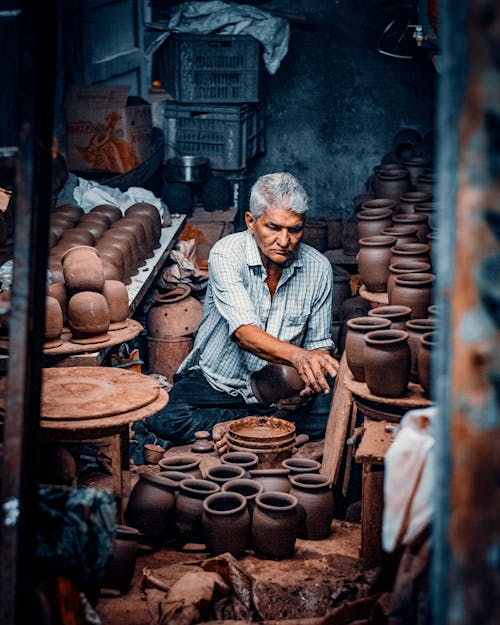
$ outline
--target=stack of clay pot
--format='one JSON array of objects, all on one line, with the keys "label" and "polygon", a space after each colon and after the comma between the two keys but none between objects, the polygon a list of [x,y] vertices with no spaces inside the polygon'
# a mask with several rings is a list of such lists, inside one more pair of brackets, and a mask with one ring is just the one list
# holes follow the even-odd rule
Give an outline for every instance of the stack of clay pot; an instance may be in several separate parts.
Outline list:
[{"label": "stack of clay pot", "polygon": [[251,549],[258,555],[280,559],[293,557],[297,536],[309,540],[322,540],[330,535],[333,516],[333,495],[329,480],[318,472],[321,466],[318,461],[305,458],[289,459],[273,468],[265,469],[254,468],[247,471],[250,466],[255,466],[256,457],[248,459],[244,454],[226,453],[200,471],[200,454],[167,454],[159,463],[159,473],[141,473],[131,492],[125,515],[128,524],[138,530],[154,547],[171,542],[181,545],[191,543],[204,544],[209,553],[214,555],[229,552],[237,556]]}]

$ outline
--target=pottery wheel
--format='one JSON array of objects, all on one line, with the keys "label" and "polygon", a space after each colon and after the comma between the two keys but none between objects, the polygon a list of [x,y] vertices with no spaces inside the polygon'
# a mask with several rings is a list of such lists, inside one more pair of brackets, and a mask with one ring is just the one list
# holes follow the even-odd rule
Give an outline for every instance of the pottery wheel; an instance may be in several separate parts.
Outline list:
[{"label": "pottery wheel", "polygon": [[155,401],[159,394],[159,383],[151,377],[132,371],[110,367],[79,366],[81,367],[59,367],[42,369],[42,378],[41,419],[47,420],[54,419],[90,419],[116,415],[139,409]]}]

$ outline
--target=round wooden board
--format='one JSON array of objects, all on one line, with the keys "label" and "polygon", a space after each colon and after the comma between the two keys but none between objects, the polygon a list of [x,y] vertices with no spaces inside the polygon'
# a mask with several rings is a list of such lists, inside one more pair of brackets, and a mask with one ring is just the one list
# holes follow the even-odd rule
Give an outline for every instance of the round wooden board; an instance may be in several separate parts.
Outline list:
[{"label": "round wooden board", "polygon": [[371,393],[366,383],[357,381],[352,379],[346,379],[345,383],[347,388],[354,396],[358,396],[367,400],[381,404],[395,406],[408,409],[432,406],[432,403],[424,394],[421,386],[412,382],[409,383],[408,390],[404,396],[400,397],[388,397],[378,396]]},{"label": "round wooden board", "polygon": [[127,327],[116,330],[107,330],[110,337],[107,341],[102,342],[85,344],[79,344],[71,342],[71,333],[64,332],[61,337],[63,342],[60,346],[51,348],[44,349],[43,353],[47,355],[63,355],[80,354],[99,350],[128,341],[136,336],[143,330],[143,326],[136,320],[127,318]]},{"label": "round wooden board", "polygon": [[383,306],[388,305],[389,301],[387,292],[377,292],[379,293],[369,291],[364,284],[359,287],[359,295],[368,301],[369,301],[372,307]]},{"label": "round wooden board", "polygon": [[62,420],[95,419],[137,410],[155,401],[159,394],[159,383],[151,377],[129,370],[110,367],[79,366],[75,367],[66,367],[46,368],[42,370],[42,390],[40,418],[44,420]]}]

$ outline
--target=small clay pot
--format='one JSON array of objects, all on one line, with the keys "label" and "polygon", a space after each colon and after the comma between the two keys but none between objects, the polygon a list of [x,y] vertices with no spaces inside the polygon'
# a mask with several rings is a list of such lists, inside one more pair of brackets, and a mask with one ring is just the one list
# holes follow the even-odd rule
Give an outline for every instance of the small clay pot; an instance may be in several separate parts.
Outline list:
[{"label": "small clay pot", "polygon": [[61,337],[63,330],[63,313],[59,302],[56,298],[46,294],[45,303],[45,338],[43,346],[45,349],[57,347],[63,343]]},{"label": "small clay pot", "polygon": [[358,214],[362,211],[370,211],[373,209],[385,209],[389,208],[393,214],[397,207],[397,203],[394,199],[388,198],[377,198],[375,199],[368,199],[362,202],[359,208]]},{"label": "small clay pot", "polygon": [[258,555],[278,559],[291,558],[294,553],[298,530],[297,498],[289,493],[270,491],[259,494],[256,498],[256,505],[252,519],[252,545],[254,550]]},{"label": "small clay pot", "polygon": [[124,593],[129,589],[135,569],[137,552],[140,533],[136,528],[120,524],[116,525],[116,533],[113,544],[113,551],[112,556],[104,577],[101,583],[101,588],[114,589]]},{"label": "small clay pot", "polygon": [[411,319],[426,318],[428,306],[431,305],[433,297],[433,287],[435,280],[435,276],[430,273],[406,273],[396,277],[389,301],[389,305],[403,305],[408,306],[412,309]]},{"label": "small clay pot", "polygon": [[225,482],[220,489],[225,492],[237,492],[245,497],[250,515],[252,515],[255,507],[255,501],[258,494],[264,492],[264,485],[259,481],[249,478],[239,478]]},{"label": "small clay pot", "polygon": [[432,195],[428,193],[420,191],[409,191],[402,195],[399,200],[399,214],[415,214],[415,205],[419,202],[426,202],[432,200]]},{"label": "small clay pot", "polygon": [[408,333],[401,330],[376,330],[365,335],[364,362],[365,381],[370,391],[375,395],[383,397],[400,397],[406,393],[410,379],[411,354],[408,344]]},{"label": "small clay pot", "polygon": [[125,261],[125,252],[123,248],[114,241],[105,241],[101,239],[96,243],[96,247],[104,266],[105,262],[109,263],[115,267],[119,273],[120,279],[125,285],[130,284],[131,281],[129,276],[126,272],[127,268]]},{"label": "small clay pot", "polygon": [[410,243],[393,246],[391,251],[390,266],[400,262],[409,260],[425,262],[430,264],[430,248],[429,244],[417,242],[418,243]]},{"label": "small clay pot", "polygon": [[399,245],[407,243],[413,243],[417,242],[417,227],[413,226],[397,225],[398,226],[393,226],[383,229],[381,234],[396,237],[395,245]]},{"label": "small clay pot", "polygon": [[117,280],[122,281],[122,277],[118,268],[111,262],[106,259],[101,255],[101,259],[103,263],[103,271],[105,280]]},{"label": "small clay pot", "polygon": [[333,517],[333,508],[334,502],[331,484],[326,476],[308,473],[290,476],[291,487],[290,494],[296,496],[298,503],[297,507],[298,513],[298,537],[310,540],[319,540],[327,538],[330,534]]},{"label": "small clay pot", "polygon": [[191,446],[191,451],[194,453],[210,453],[216,450],[214,442],[210,440],[210,432],[206,431],[198,431],[194,433],[195,441]]},{"label": "small clay pot", "polygon": [[320,462],[311,458],[296,457],[283,460],[281,464],[283,468],[287,469],[289,472],[289,479],[294,476],[299,474],[306,473],[319,473],[321,466]]},{"label": "small clay pot", "polygon": [[202,473],[200,467],[201,459],[189,454],[178,454],[176,455],[168,455],[162,458],[158,463],[162,471],[163,470],[167,470],[179,472],[186,474],[186,477],[202,478]]},{"label": "small clay pot", "polygon": [[127,288],[123,282],[116,280],[105,280],[102,290],[102,295],[105,297],[108,304],[110,321],[109,330],[117,330],[127,327],[127,321],[129,309],[129,301]]},{"label": "small clay pot", "polygon": [[418,371],[418,379],[421,386],[427,397],[430,395],[431,387],[431,357],[432,351],[435,347],[436,344],[435,339],[435,332],[431,331],[423,334],[421,337],[420,346],[418,353],[417,367]]},{"label": "small clay pot", "polygon": [[111,227],[111,220],[109,216],[103,213],[93,212],[88,212],[81,216],[78,222],[79,225],[83,225],[89,222],[98,222],[104,225],[106,230]]},{"label": "small clay pot", "polygon": [[104,285],[104,276],[102,264],[99,254],[95,247],[80,245],[66,250],[61,259],[65,284],[71,293],[83,291],[94,291],[100,293]]},{"label": "small clay pot", "polygon": [[430,228],[428,221],[427,215],[423,213],[415,213],[411,214],[397,214],[393,216],[393,225],[412,225],[417,227],[417,239],[421,244],[426,242],[427,233],[429,232]]},{"label": "small clay pot", "polygon": [[72,242],[78,245],[95,246],[95,238],[90,231],[81,228],[76,227],[65,230],[59,240],[59,244],[63,243]]},{"label": "small clay pot", "polygon": [[207,479],[221,486],[226,482],[232,480],[242,478],[246,476],[246,472],[244,468],[235,464],[222,464],[220,465],[211,466],[206,469],[206,479]]},{"label": "small clay pot", "polygon": [[110,321],[108,304],[104,296],[100,293],[93,291],[80,291],[71,296],[68,302],[68,324],[72,334],[71,341],[80,344],[87,344],[100,343],[109,340],[110,336],[108,332]]},{"label": "small clay pot", "polygon": [[143,202],[133,204],[126,209],[125,216],[134,215],[142,215],[149,220],[153,227],[154,249],[158,249],[161,233],[161,227],[162,227],[160,214],[155,205]]},{"label": "small clay pot", "polygon": [[236,555],[241,554],[250,547],[251,537],[250,531],[251,522],[246,500],[244,496],[236,492],[225,492],[221,491],[212,494],[205,498],[202,503],[203,508],[201,521],[203,538],[210,555],[216,555],[227,552]]},{"label": "small clay pot", "polygon": [[289,469],[283,467],[279,468],[272,467],[270,468],[266,468],[254,469],[249,471],[251,479],[255,480],[262,483],[265,492],[270,491],[288,493],[290,489],[290,483],[288,477],[289,473]]},{"label": "small clay pot", "polygon": [[396,242],[396,238],[384,235],[377,235],[363,238],[359,240],[360,248],[357,258],[360,278],[370,292],[385,292],[387,287],[387,282],[389,274],[389,268],[391,256],[391,249]]},{"label": "small clay pot", "polygon": [[411,316],[411,309],[407,306],[396,305],[398,306],[382,306],[371,309],[368,313],[368,316],[371,316],[389,319],[391,323],[390,329],[397,330],[406,330],[406,322],[410,320]]},{"label": "small clay pot", "polygon": [[376,179],[374,183],[375,198],[387,198],[399,201],[400,196],[411,189],[410,173],[405,167],[399,166],[401,167],[395,167],[380,169],[376,174]]},{"label": "small clay pot", "polygon": [[52,209],[51,214],[51,219],[56,216],[61,215],[71,216],[74,220],[73,223],[77,223],[80,217],[84,214],[84,210],[79,206],[75,204],[66,203],[57,206]]},{"label": "small clay pot", "polygon": [[175,500],[174,512],[175,514],[175,524],[179,540],[184,543],[192,542],[197,543],[203,543],[204,541],[202,522],[203,502],[209,495],[220,491],[220,485],[208,480],[192,478],[188,478],[180,482],[180,489]]},{"label": "small clay pot", "polygon": [[291,397],[298,394],[304,388],[305,384],[295,368],[287,365],[274,363],[269,363],[261,369],[252,373],[250,380],[252,391],[259,403],[266,405],[270,405],[282,399]]},{"label": "small clay pot", "polygon": [[63,325],[66,326],[68,321],[67,310],[68,294],[64,283],[55,283],[47,285],[46,294],[57,299],[60,305],[63,317]]},{"label": "small clay pot", "polygon": [[431,267],[430,263],[419,260],[405,260],[389,265],[389,277],[387,283],[387,289],[388,299],[390,300],[395,281],[396,276],[408,273],[425,273],[430,271]]},{"label": "small clay pot", "polygon": [[345,351],[347,363],[355,381],[365,382],[364,359],[365,335],[369,332],[376,330],[390,329],[391,320],[379,317],[371,316],[352,318],[347,321],[348,328],[345,341]]},{"label": "small clay pot", "polygon": [[111,233],[118,232],[125,232],[133,242],[136,253],[136,267],[140,267],[145,265],[145,261],[147,244],[146,235],[143,224],[138,221],[134,221],[130,218],[125,217],[111,226],[110,231]]},{"label": "small clay pot", "polygon": [[137,274],[137,269],[139,262],[139,252],[136,239],[128,232],[117,229],[110,229],[103,234],[101,241],[117,246],[122,250],[125,267],[126,275],[130,277]]},{"label": "small clay pot", "polygon": [[418,364],[418,354],[420,349],[422,336],[426,333],[434,330],[436,326],[436,320],[429,318],[417,318],[407,321],[405,330],[408,334],[408,342],[411,353],[411,369],[410,378],[412,382],[419,383]]},{"label": "small clay pot", "polygon": [[416,181],[415,188],[417,191],[421,191],[426,192],[432,195],[434,191],[434,177],[433,173],[428,171],[426,173],[425,171],[418,175]]},{"label": "small clay pot", "polygon": [[227,452],[222,454],[220,458],[222,464],[236,465],[244,469],[247,478],[249,475],[249,471],[256,468],[258,464],[259,460],[258,456],[252,452]]},{"label": "small clay pot", "polygon": [[392,224],[392,218],[393,214],[390,208],[376,208],[368,210],[363,210],[357,213],[358,228],[359,238],[362,239],[368,237],[380,235],[384,229],[390,227]]},{"label": "small clay pot", "polygon": [[143,448],[144,450],[144,459],[147,464],[158,464],[159,460],[164,456],[165,450],[162,446],[154,444],[144,444]]},{"label": "small clay pot", "polygon": [[123,219],[124,222],[134,224],[138,224],[142,231],[142,237],[144,241],[141,245],[141,256],[145,259],[151,258],[154,254],[154,249],[156,241],[155,236],[155,230],[151,221],[139,214],[127,214]]}]

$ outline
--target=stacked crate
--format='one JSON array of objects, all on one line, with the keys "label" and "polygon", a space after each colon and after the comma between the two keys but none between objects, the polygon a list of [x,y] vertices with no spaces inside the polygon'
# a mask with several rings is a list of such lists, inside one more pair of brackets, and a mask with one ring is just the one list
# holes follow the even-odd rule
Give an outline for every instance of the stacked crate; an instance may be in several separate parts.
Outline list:
[{"label": "stacked crate", "polygon": [[223,175],[232,182],[236,206],[240,206],[245,193],[246,169],[249,161],[265,151],[264,105],[262,100],[261,44],[254,38],[244,35],[200,35],[175,33],[168,38],[156,60],[155,71],[167,93],[175,99],[165,101],[163,127],[166,144],[166,158],[182,155],[194,155],[207,158],[214,174]]}]

